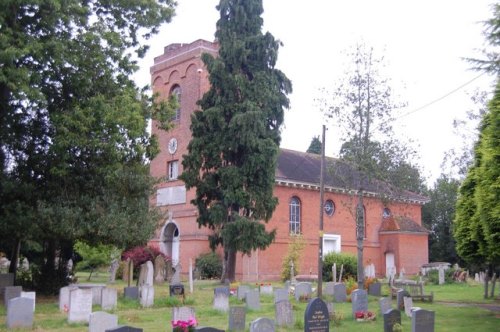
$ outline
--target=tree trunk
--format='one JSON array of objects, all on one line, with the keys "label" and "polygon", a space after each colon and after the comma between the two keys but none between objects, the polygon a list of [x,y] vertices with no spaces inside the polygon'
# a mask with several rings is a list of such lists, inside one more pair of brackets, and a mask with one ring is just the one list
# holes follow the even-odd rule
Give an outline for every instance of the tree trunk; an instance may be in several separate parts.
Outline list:
[{"label": "tree trunk", "polygon": [[357,273],[358,289],[364,289],[364,280],[363,257],[363,249],[364,227],[364,214],[362,194],[362,189],[359,192],[357,208],[356,209],[356,227],[357,233],[356,231],[357,243]]},{"label": "tree trunk", "polygon": [[491,288],[490,297],[493,298],[494,296],[495,287],[496,283],[497,277],[496,273],[493,273],[492,281],[491,284]]},{"label": "tree trunk", "polygon": [[14,281],[15,283],[17,272],[18,262],[20,253],[21,239],[17,238],[15,241],[15,245],[13,247],[10,259],[9,273],[13,273],[14,277]]},{"label": "tree trunk", "polygon": [[228,250],[227,260],[226,273],[226,278],[222,281],[227,282],[227,281],[231,282],[235,281],[235,276],[236,256],[236,251],[231,249]]},{"label": "tree trunk", "polygon": [[488,297],[488,283],[489,281],[488,270],[485,271],[484,280],[484,298],[487,299]]}]

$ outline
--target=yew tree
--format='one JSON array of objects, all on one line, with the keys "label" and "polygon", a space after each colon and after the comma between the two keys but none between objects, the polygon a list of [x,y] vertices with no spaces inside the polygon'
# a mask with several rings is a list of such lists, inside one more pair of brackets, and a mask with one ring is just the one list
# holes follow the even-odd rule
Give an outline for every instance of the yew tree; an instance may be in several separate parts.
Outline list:
[{"label": "yew tree", "polygon": [[205,53],[202,58],[208,70],[211,87],[199,103],[202,110],[194,112],[191,122],[192,139],[188,146],[188,152],[183,161],[184,171],[180,178],[185,181],[187,188],[196,188],[196,196],[192,203],[198,208],[199,214],[197,221],[200,227],[207,227],[213,230],[210,240],[212,249],[220,245],[224,248],[223,279],[234,280],[237,251],[248,255],[254,250],[268,248],[275,236],[275,230],[267,230],[265,224],[270,219],[277,204],[277,198],[273,196],[276,164],[280,141],[280,129],[284,119],[284,109],[290,105],[287,94],[291,92],[291,83],[281,71],[275,68],[280,44],[269,32],[262,33],[263,20],[261,16],[263,12],[262,0],[221,0],[217,8],[220,13],[215,35],[220,46],[217,58]]}]

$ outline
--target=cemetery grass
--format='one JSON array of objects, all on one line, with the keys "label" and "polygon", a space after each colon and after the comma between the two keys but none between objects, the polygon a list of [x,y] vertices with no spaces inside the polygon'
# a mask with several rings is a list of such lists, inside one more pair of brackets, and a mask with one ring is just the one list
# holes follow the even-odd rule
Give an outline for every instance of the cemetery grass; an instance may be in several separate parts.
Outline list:
[{"label": "cemetery grass", "polygon": [[[425,289],[426,293],[433,291],[435,300],[433,303],[415,301],[413,306],[418,306],[424,309],[435,311],[435,331],[471,331],[496,330],[500,324],[500,312],[494,312],[477,306],[476,303],[496,304],[500,306],[498,301],[483,299],[483,287],[478,284],[451,284],[440,286],[427,285]],[[169,297],[168,284],[155,287],[155,302],[152,308],[142,309],[137,301],[123,299],[123,289],[126,285],[119,281],[110,286],[117,288],[119,293],[118,307],[112,313],[118,315],[120,325],[128,325],[141,328],[145,331],[171,331],[171,311],[173,306],[182,306],[181,299]],[[184,282],[187,295],[184,305],[194,308],[200,326],[210,326],[226,330],[228,326],[228,314],[212,309],[213,295],[213,289],[221,284],[217,281],[195,281],[193,294],[189,294],[189,283]],[[88,331],[88,326],[84,324],[68,324],[66,313],[60,313],[58,307],[58,297],[37,297],[33,330],[38,332],[49,331]],[[383,331],[383,318],[379,310],[378,297],[369,296],[369,310],[378,315],[374,322],[356,322],[351,317],[351,303],[335,303],[334,308],[336,313],[343,317],[338,327],[331,320],[330,329],[336,331]],[[259,317],[265,317],[274,319],[274,300],[272,295],[261,295],[261,310],[248,310],[246,316],[247,331],[250,322]],[[287,328],[276,328],[280,332],[296,332],[304,330],[304,314],[307,302],[298,302],[290,296],[296,322],[294,326]],[[0,331],[6,331],[6,311],[4,306],[0,304]],[[411,319],[401,312],[403,331],[411,331]],[[99,274],[89,282],[103,283],[107,281],[106,274]],[[233,295],[230,299],[230,306],[245,305]],[[388,290],[385,284],[382,290],[383,296],[387,296]],[[92,311],[101,311],[100,306],[94,306]],[[273,287],[282,287],[282,283],[273,283]],[[78,278],[81,283],[88,282],[86,278]],[[451,302],[460,304],[446,304],[441,302]],[[257,285],[249,283],[252,288]]]}]

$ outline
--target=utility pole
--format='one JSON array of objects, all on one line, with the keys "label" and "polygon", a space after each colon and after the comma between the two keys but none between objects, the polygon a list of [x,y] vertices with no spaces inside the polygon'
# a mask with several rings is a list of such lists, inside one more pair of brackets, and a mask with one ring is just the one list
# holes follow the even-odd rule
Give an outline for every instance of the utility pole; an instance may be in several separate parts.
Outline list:
[{"label": "utility pole", "polygon": [[322,293],[322,279],[323,257],[323,232],[324,198],[324,175],[325,153],[325,134],[326,128],[323,124],[322,131],[321,159],[320,166],[320,200],[319,223],[319,244],[318,267],[318,282],[317,297],[321,299]]}]

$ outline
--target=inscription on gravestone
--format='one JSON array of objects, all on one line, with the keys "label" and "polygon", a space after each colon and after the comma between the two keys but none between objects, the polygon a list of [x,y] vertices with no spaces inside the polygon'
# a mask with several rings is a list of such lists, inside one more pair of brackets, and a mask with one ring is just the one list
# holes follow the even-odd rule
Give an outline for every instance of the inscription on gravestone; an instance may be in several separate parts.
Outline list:
[{"label": "inscription on gravestone", "polygon": [[229,312],[229,330],[232,331],[244,331],[246,327],[245,320],[246,322],[246,308],[242,306],[233,306],[235,307],[230,307]]},{"label": "inscription on gravestone", "polygon": [[384,324],[384,332],[393,332],[393,327],[396,323],[401,324],[401,313],[399,310],[395,309],[390,309],[390,310],[383,314]]},{"label": "inscription on gravestone", "polygon": [[319,298],[313,298],[308,304],[305,311],[304,318],[304,332],[329,332],[329,315],[327,306],[324,301]]}]

